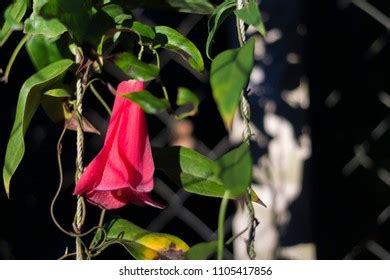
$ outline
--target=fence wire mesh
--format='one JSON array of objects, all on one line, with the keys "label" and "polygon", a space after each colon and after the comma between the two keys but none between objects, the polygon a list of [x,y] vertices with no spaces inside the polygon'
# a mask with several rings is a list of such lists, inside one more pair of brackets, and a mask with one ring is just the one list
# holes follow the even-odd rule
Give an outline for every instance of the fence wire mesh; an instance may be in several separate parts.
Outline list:
[{"label": "fence wire mesh", "polygon": [[[390,107],[390,94],[384,88],[370,94],[376,94],[375,109],[382,119],[375,125],[367,130],[367,132],[360,144],[353,147],[352,156],[344,165],[342,172],[345,177],[364,177],[368,178],[372,185],[377,185],[390,188],[389,158],[387,153],[382,152],[389,148],[390,134],[390,115],[388,110]],[[349,0],[339,0],[339,8],[343,11],[353,10],[365,17],[370,18],[383,27],[383,31],[369,44],[364,53],[366,61],[373,61],[388,49],[390,25],[389,8],[383,1]],[[375,226],[370,233],[355,246],[345,255],[344,259],[358,259],[363,257],[367,257],[367,252],[371,253],[373,258],[383,259],[386,260],[390,259],[390,249],[388,240],[390,219],[390,202],[380,213],[374,222]],[[326,101],[326,105],[330,108],[335,107],[342,98],[342,94],[337,89],[330,93]]]}]

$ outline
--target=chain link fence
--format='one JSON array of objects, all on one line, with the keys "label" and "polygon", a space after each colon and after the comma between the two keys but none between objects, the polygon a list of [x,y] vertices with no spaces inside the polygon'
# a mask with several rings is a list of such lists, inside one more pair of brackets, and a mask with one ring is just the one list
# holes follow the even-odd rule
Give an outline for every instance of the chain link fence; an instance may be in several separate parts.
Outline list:
[{"label": "chain link fence", "polygon": [[[361,143],[353,147],[353,154],[349,160],[344,165],[342,172],[345,177],[364,177],[368,178],[372,185],[376,185],[385,188],[390,188],[389,154],[383,151],[388,150],[390,138],[390,116],[389,112],[390,104],[390,95],[387,88],[383,88],[369,94],[376,94],[376,101],[373,105],[378,117],[383,118],[375,126],[368,128],[364,138]],[[373,61],[383,53],[388,51],[389,43],[390,20],[389,7],[384,1],[348,0],[339,0],[339,8],[346,13],[352,10],[361,16],[370,18],[383,28],[382,32],[371,42],[364,52],[365,59],[368,61]],[[383,259],[386,260],[390,259],[390,248],[388,240],[390,219],[390,202],[388,206],[384,208],[376,218],[375,225],[369,235],[367,236],[352,248],[350,252],[345,255],[344,259],[354,259],[365,258],[371,254],[373,258]],[[326,105],[332,110],[342,98],[340,91],[334,90],[326,99]]]}]

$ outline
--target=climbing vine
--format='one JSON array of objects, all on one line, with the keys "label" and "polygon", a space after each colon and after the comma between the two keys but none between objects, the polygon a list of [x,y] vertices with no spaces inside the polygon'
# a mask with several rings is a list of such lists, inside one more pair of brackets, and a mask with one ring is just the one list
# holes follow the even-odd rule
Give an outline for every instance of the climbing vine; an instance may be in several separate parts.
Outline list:
[{"label": "climbing vine", "polygon": [[[21,86],[12,130],[10,134],[4,162],[3,179],[6,193],[12,201],[12,178],[23,158],[25,150],[24,136],[39,106],[43,109],[50,118],[64,126],[57,145],[57,158],[59,174],[59,186],[51,205],[51,215],[54,223],[63,233],[75,239],[74,251],[64,248],[64,255],[58,258],[92,259],[96,257],[109,246],[119,243],[134,259],[204,259],[216,253],[218,259],[224,259],[223,248],[238,236],[234,236],[225,241],[224,225],[226,208],[230,199],[244,201],[249,210],[248,227],[241,232],[249,231],[247,251],[250,258],[255,259],[254,247],[255,229],[258,224],[251,204],[262,202],[251,188],[252,174],[252,161],[249,148],[252,133],[249,126],[250,108],[246,97],[249,91],[247,87],[254,62],[255,39],[246,37],[245,32],[249,25],[264,35],[265,31],[256,0],[228,0],[222,1],[194,0],[139,1],[121,0],[14,0],[4,12],[0,35],[0,48],[17,31],[25,34],[16,46],[2,75],[3,83],[13,78],[12,67],[21,49],[25,48],[36,70]],[[198,96],[188,88],[181,87],[177,89],[176,104],[173,104],[160,73],[160,51],[165,50],[173,52],[187,63],[194,71],[202,72],[206,69],[201,48],[211,61],[210,82],[213,96],[227,131],[231,130],[234,115],[239,112],[245,124],[242,143],[215,161],[191,149],[182,147],[151,148],[144,114],[156,114],[166,111],[180,119],[196,115],[200,101]],[[146,231],[130,221],[120,218],[106,220],[105,212],[130,204],[162,208],[160,204],[151,199],[154,169],[160,170],[185,191],[204,196],[222,198],[218,221],[218,240],[189,246],[185,241],[185,236],[177,237],[169,234]],[[209,16],[206,46],[197,46],[178,31],[168,26],[151,26],[138,20],[133,12],[135,8],[171,9],[181,13],[203,14]],[[73,225],[61,225],[56,218],[56,203],[62,190],[63,176],[61,155],[63,137],[71,130],[76,130],[75,187],[75,214]],[[91,162],[85,163],[83,158],[84,150],[88,149],[84,142],[84,134],[99,132],[83,115],[83,108],[92,106],[82,99],[86,94],[92,94],[111,116],[102,149]],[[236,17],[237,32],[234,36],[240,47],[215,54],[212,47],[219,28],[228,17]],[[88,204],[101,208],[100,223],[89,229],[84,228]],[[161,92],[152,92],[147,89],[152,82],[160,87]],[[115,94],[113,109],[106,100],[110,94]],[[99,93],[94,84],[106,89]],[[172,107],[179,107],[184,109],[173,111]]]}]

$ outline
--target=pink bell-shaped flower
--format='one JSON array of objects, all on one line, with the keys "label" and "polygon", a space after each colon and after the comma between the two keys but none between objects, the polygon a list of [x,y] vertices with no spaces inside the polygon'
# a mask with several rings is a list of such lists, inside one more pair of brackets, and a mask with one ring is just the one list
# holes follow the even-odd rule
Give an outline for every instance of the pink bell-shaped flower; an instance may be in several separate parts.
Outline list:
[{"label": "pink bell-shaped flower", "polygon": [[99,153],[85,169],[75,188],[74,195],[85,195],[88,201],[105,209],[114,209],[122,207],[129,203],[140,205],[149,205],[160,208],[162,207],[150,198],[150,193],[153,188],[153,180],[154,166],[144,112],[137,104],[120,95],[143,90],[144,86],[143,82],[132,80],[119,83],[113,109],[106,136],[104,145]]}]

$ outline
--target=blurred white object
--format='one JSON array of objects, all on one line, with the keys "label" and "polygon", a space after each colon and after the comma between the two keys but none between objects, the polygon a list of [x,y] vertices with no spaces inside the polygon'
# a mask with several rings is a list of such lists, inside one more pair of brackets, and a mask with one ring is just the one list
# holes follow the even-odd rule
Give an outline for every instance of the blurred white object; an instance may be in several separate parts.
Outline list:
[{"label": "blurred white object", "polygon": [[[290,247],[281,247],[279,243],[280,229],[290,222],[289,206],[294,202],[301,193],[302,189],[303,170],[304,162],[311,156],[311,141],[308,132],[303,131],[297,140],[292,125],[287,119],[275,114],[276,106],[273,101],[267,101],[265,105],[265,112],[263,120],[264,130],[271,138],[266,145],[268,153],[262,156],[254,167],[254,178],[259,184],[252,187],[267,206],[266,208],[254,203],[255,214],[260,223],[256,230],[255,248],[257,259],[287,258],[292,259],[315,259],[315,248],[313,244],[300,244]],[[233,234],[237,234],[247,227],[248,223],[247,208],[239,206],[233,221]],[[235,259],[248,259],[246,251],[246,241],[248,237],[248,231],[235,240],[234,247]],[[233,142],[239,142],[243,124],[238,116],[236,116],[231,137]],[[256,135],[254,140],[259,144],[265,145],[264,135],[252,125],[253,131]],[[301,104],[307,104],[304,100]]]}]

